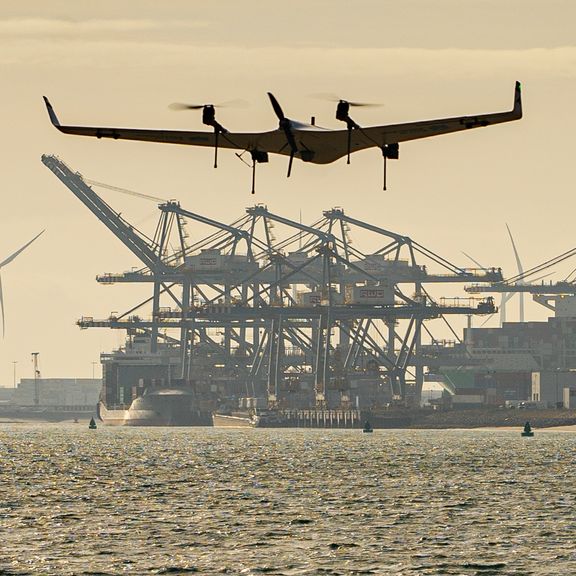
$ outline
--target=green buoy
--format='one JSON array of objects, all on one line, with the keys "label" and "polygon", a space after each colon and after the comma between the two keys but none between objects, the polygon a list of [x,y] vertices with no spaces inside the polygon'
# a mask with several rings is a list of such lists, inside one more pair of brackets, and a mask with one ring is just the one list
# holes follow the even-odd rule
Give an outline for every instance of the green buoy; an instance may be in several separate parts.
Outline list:
[{"label": "green buoy", "polygon": [[369,421],[370,420],[366,420],[364,424],[363,431],[363,433],[372,433],[373,431],[373,429]]}]

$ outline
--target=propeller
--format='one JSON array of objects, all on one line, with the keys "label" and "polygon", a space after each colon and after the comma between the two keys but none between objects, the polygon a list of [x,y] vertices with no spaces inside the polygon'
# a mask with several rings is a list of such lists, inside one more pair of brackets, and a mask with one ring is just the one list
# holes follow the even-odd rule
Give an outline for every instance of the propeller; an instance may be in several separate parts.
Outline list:
[{"label": "propeller", "polygon": [[[0,262],[0,270],[5,266],[12,262],[17,256],[21,253],[41,235],[44,233],[44,229],[32,239],[19,249],[7,258],[4,261]],[[5,323],[4,304],[2,288],[1,275],[0,277],[0,310],[2,317],[2,325],[3,337],[5,334]]]},{"label": "propeller", "polygon": [[311,95],[313,98],[326,101],[334,102],[338,103],[343,102],[347,103],[351,107],[380,107],[384,105],[380,103],[357,102],[348,100],[331,93],[317,93]]},{"label": "propeller", "polygon": [[290,147],[290,156],[288,168],[287,177],[290,177],[294,156],[299,151],[292,131],[292,124],[290,120],[286,118],[280,104],[272,93],[268,92],[269,98],[274,111],[279,121],[279,126],[284,132],[286,137],[287,143]]},{"label": "propeller", "polygon": [[[331,101],[337,103],[335,116],[337,120],[344,122],[347,128],[347,164],[350,164],[350,160],[352,140],[352,130],[362,130],[361,126],[354,121],[349,114],[350,107],[378,107],[383,105],[379,103],[357,102],[347,100],[333,94],[320,93],[311,96],[319,99]],[[383,190],[386,190],[387,170],[387,159],[399,159],[399,148],[398,143],[387,143],[380,146],[383,159]]]},{"label": "propeller", "polygon": [[276,114],[278,118],[280,123],[285,122],[286,118],[282,109],[279,103],[275,97],[272,93],[268,92],[268,95],[275,113]]},{"label": "propeller", "polygon": [[172,110],[176,111],[191,110],[198,110],[202,109],[206,107],[219,108],[226,108],[231,107],[244,108],[248,107],[248,103],[244,100],[238,99],[227,101],[217,104],[194,104],[178,102],[171,103],[168,107]]},{"label": "propeller", "polygon": [[205,105],[189,104],[178,102],[174,102],[176,103],[171,103],[168,107],[172,110],[176,111],[189,110],[195,110],[205,108],[203,107],[208,105]]},{"label": "propeller", "polygon": [[240,106],[243,102],[246,106],[248,104],[244,101],[240,100],[233,100],[218,104],[199,104],[177,103],[173,103],[169,105],[169,108],[175,111],[192,110],[202,110],[202,120],[203,124],[210,126],[214,129],[214,135],[215,139],[214,144],[214,168],[217,168],[218,148],[220,134],[227,134],[229,131],[216,121],[215,114],[215,108],[234,106]]},{"label": "propeller", "polygon": [[[356,129],[360,129],[360,127],[349,115],[349,109],[352,107],[371,107],[380,106],[380,104],[363,102],[356,102],[347,100],[333,94],[327,93],[318,93],[311,96],[318,99],[325,100],[337,103],[336,112],[336,119],[345,123],[347,127],[347,164],[350,164],[352,130]],[[384,160],[384,189],[386,189],[385,179],[386,181],[386,169],[385,165],[387,156],[384,149],[382,149]]]}]

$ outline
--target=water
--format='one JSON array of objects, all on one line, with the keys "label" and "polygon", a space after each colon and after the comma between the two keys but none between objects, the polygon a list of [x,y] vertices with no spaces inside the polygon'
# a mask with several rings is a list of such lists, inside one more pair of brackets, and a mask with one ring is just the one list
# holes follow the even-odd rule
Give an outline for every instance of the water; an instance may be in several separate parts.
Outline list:
[{"label": "water", "polygon": [[317,575],[393,574],[398,575],[549,575],[576,574],[576,494],[575,469],[576,433],[536,432],[536,438],[523,439],[517,431],[376,431],[371,436],[358,431],[99,428],[91,432],[83,425],[0,425],[0,575],[172,574]]}]

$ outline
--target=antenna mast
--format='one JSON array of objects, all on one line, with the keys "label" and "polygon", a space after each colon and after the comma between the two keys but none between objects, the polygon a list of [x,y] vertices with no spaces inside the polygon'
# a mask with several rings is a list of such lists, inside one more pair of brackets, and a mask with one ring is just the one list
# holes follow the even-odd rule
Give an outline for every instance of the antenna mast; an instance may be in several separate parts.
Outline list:
[{"label": "antenna mast", "polygon": [[36,352],[31,353],[33,361],[34,369],[34,402],[35,406],[38,406],[40,402],[39,403],[40,398],[39,381],[38,381],[40,374],[38,367],[38,357],[39,353]]}]

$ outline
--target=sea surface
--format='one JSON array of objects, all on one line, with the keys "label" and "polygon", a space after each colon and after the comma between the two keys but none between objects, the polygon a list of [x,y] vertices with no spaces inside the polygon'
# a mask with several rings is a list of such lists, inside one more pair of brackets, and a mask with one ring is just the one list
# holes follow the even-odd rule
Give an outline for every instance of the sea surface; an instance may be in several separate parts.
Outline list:
[{"label": "sea surface", "polygon": [[84,424],[40,425],[0,424],[0,575],[89,575],[152,574],[335,575],[576,575],[576,433],[541,431],[532,439],[521,438],[518,431],[376,431],[370,435],[357,430],[296,430],[180,428],[103,428],[91,432]]}]

